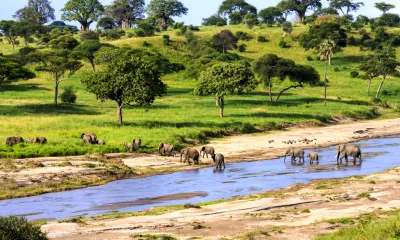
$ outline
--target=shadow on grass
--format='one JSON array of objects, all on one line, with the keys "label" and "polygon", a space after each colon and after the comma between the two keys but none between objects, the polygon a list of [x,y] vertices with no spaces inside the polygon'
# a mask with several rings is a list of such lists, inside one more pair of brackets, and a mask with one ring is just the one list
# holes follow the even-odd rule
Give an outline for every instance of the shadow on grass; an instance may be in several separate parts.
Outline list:
[{"label": "shadow on grass", "polygon": [[38,84],[28,83],[24,84],[20,84],[16,85],[17,84],[5,85],[0,87],[0,90],[4,92],[9,91],[19,92],[30,91],[37,91],[44,90],[46,91],[53,90],[48,88],[43,87]]},{"label": "shadow on grass", "polygon": [[0,115],[13,116],[22,116],[34,114],[65,115],[98,115],[102,113],[85,109],[86,106],[82,105],[70,104],[60,104],[56,106],[52,104],[25,104],[27,105],[8,106],[0,105]]},{"label": "shadow on grass", "polygon": [[335,65],[339,65],[351,63],[360,63],[364,58],[364,56],[360,56],[350,55],[348,56],[341,56],[335,57],[334,64]]}]

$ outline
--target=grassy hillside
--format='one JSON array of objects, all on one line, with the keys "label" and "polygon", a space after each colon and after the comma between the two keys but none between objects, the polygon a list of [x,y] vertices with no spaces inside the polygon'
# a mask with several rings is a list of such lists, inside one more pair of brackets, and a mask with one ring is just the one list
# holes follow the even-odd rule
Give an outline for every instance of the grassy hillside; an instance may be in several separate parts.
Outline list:
[{"label": "grassy hillside", "polygon": [[[37,78],[1,87],[0,102],[0,139],[16,135],[24,137],[44,136],[48,138],[49,144],[42,146],[24,144],[10,148],[4,145],[0,145],[0,157],[18,157],[71,155],[98,152],[114,152],[125,151],[121,143],[137,138],[142,138],[145,151],[154,151],[159,142],[170,142],[183,145],[184,137],[201,141],[219,131],[253,132],[255,126],[270,130],[281,124],[293,124],[303,122],[317,123],[336,116],[364,118],[385,118],[399,116],[400,97],[400,79],[389,77],[382,89],[388,92],[381,98],[390,105],[390,109],[376,108],[371,102],[372,96],[366,94],[367,82],[358,78],[350,78],[350,72],[356,70],[362,57],[368,52],[360,52],[358,47],[348,47],[333,56],[333,62],[328,71],[329,86],[328,91],[328,107],[323,107],[323,87],[309,87],[291,90],[284,94],[278,103],[267,102],[267,91],[262,85],[253,93],[231,96],[226,99],[225,118],[220,120],[214,97],[200,97],[190,94],[196,85],[196,81],[185,78],[185,72],[168,75],[163,79],[168,85],[168,96],[158,99],[150,108],[138,108],[130,107],[124,108],[124,126],[120,127],[116,125],[116,105],[112,102],[100,103],[93,94],[88,93],[80,81],[84,75],[91,72],[88,64],[70,79],[61,84],[61,89],[67,86],[73,86],[77,93],[77,104],[61,104],[57,108],[52,105],[54,84],[46,73],[40,73]],[[268,53],[273,53],[279,56],[292,59],[299,64],[310,64],[323,75],[324,61],[307,61],[306,56],[316,57],[315,52],[302,49],[299,45],[288,38],[291,48],[282,49],[277,46],[283,32],[280,28],[257,28],[250,30],[241,26],[229,26],[227,27],[203,27],[195,34],[202,38],[209,38],[214,34],[224,29],[249,32],[253,39],[242,43],[247,44],[247,51],[243,53],[232,51],[247,59],[252,60]],[[185,53],[172,48],[163,46],[161,36],[146,38],[125,38],[110,43],[119,46],[142,47],[144,41],[151,43],[153,48],[164,54],[174,62],[185,62]],[[79,137],[85,131],[95,131],[99,138],[106,140],[107,146],[83,146]],[[7,54],[17,52],[4,42],[0,44],[0,53]],[[174,42],[184,41],[183,37],[176,36],[175,30],[161,34],[169,34]],[[283,82],[274,84],[273,91],[276,93],[290,83]],[[307,30],[308,26],[295,26],[293,36]],[[266,43],[258,43],[257,38],[261,34],[270,40]],[[376,91],[380,80],[374,79],[372,89]]]}]

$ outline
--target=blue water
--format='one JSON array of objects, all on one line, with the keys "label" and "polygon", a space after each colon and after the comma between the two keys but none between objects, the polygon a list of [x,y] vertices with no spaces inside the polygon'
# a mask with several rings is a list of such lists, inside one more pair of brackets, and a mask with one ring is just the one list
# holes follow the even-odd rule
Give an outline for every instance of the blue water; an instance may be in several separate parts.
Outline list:
[{"label": "blue water", "polygon": [[[353,175],[369,174],[385,170],[400,165],[400,138],[388,138],[384,139],[374,139],[357,143],[362,148],[364,162],[360,165],[353,166],[352,158],[348,165],[337,166],[335,158],[335,147],[316,149],[321,157],[319,165],[310,166],[308,162],[303,165],[292,165],[288,160],[285,164],[282,158],[273,160],[227,164],[226,171],[218,172],[211,168],[189,171],[185,171],[167,175],[161,175],[145,178],[116,181],[102,186],[63,192],[46,194],[38,196],[0,201],[0,215],[21,214],[27,214],[29,219],[36,219],[51,218],[60,219],[80,215],[96,215],[112,211],[135,211],[147,209],[154,206],[204,202],[276,189],[299,183],[307,183],[314,179],[331,178],[341,178]],[[146,201],[147,198],[157,197],[183,193],[193,193],[196,192],[205,192],[198,196],[186,199],[174,200],[159,198]]]}]

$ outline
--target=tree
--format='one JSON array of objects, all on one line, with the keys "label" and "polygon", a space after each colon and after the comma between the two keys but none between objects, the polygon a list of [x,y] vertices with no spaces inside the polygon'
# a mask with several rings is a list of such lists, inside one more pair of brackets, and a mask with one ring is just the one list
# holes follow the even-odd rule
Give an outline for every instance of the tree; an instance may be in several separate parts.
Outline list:
[{"label": "tree", "polygon": [[354,0],[329,0],[330,4],[330,7],[341,11],[344,17],[345,16],[349,15],[350,12],[354,12],[358,11],[361,6],[365,6],[363,2],[354,2]]},{"label": "tree", "polygon": [[102,15],[104,11],[103,5],[97,0],[69,0],[65,5],[63,9],[61,9],[62,13],[62,19],[69,21],[78,21],[81,25],[81,31],[88,31],[91,24],[99,19]]},{"label": "tree", "polygon": [[75,56],[77,56],[81,58],[86,58],[91,64],[93,72],[96,72],[95,67],[95,54],[101,47],[101,43],[97,40],[88,40],[78,45],[74,50]]},{"label": "tree", "polygon": [[66,34],[68,35],[62,35],[50,41],[49,43],[52,47],[53,49],[70,50],[74,49],[75,47],[79,45],[79,43],[72,35]]},{"label": "tree", "polygon": [[104,18],[100,18],[97,24],[96,28],[98,29],[105,30],[109,30],[113,29],[118,25],[114,22],[113,18],[107,17],[102,17]]},{"label": "tree", "polygon": [[106,8],[106,15],[113,19],[121,28],[129,28],[139,19],[143,19],[145,10],[145,0],[114,0],[112,4]]},{"label": "tree", "polygon": [[22,66],[24,65],[16,59],[5,57],[0,55],[0,85],[4,85],[21,79],[25,80],[30,79],[35,77],[35,74],[28,69]]},{"label": "tree", "polygon": [[282,22],[282,28],[284,32],[283,37],[287,36],[286,35],[286,34],[290,35],[292,33],[293,29],[292,23],[287,21],[286,20],[283,24]]},{"label": "tree", "polygon": [[60,21],[55,21],[51,23],[50,26],[54,26],[60,29],[61,30],[65,30],[63,29],[67,26],[64,22]]},{"label": "tree", "polygon": [[258,15],[261,20],[261,22],[271,26],[276,23],[280,23],[284,21],[283,14],[283,13],[279,8],[275,7],[267,7],[269,8],[262,9],[258,14]]},{"label": "tree", "polygon": [[227,25],[227,19],[217,14],[215,14],[207,18],[203,18],[202,21],[202,25],[205,26],[223,26]]},{"label": "tree", "polygon": [[328,64],[331,65],[331,57],[333,54],[336,46],[335,42],[329,39],[321,43],[319,49],[319,55],[321,59],[325,59],[325,63],[324,80],[324,105],[326,108],[327,96],[327,68]]},{"label": "tree", "polygon": [[123,124],[122,110],[123,106],[127,105],[142,106],[148,106],[152,104],[157,96],[160,97],[165,96],[167,87],[160,79],[165,73],[160,66],[155,56],[149,53],[129,51],[123,54],[119,51],[111,57],[112,60],[105,71],[94,73],[84,78],[81,82],[87,87],[88,91],[95,94],[99,100],[103,101],[110,100],[115,101],[117,105],[117,120],[119,125]]},{"label": "tree", "polygon": [[368,96],[370,94],[370,90],[371,84],[373,79],[380,76],[380,73],[375,61],[374,56],[370,54],[366,57],[365,57],[361,64],[359,68],[360,70],[365,72],[365,77],[368,81],[368,85],[367,92]]},{"label": "tree", "polygon": [[36,25],[28,22],[15,22],[13,25],[11,30],[15,35],[20,37],[24,39],[25,46],[26,44],[27,46],[27,42],[30,37],[34,34]]},{"label": "tree", "polygon": [[150,18],[154,19],[162,30],[167,30],[169,25],[170,27],[174,22],[172,18],[173,17],[179,17],[187,14],[188,10],[180,1],[176,0],[151,0],[151,1],[147,8],[147,12]]},{"label": "tree", "polygon": [[395,7],[395,5],[386,3],[384,2],[376,2],[375,4],[375,8],[376,8],[381,11],[384,13],[382,14],[384,14],[392,9],[396,8]]},{"label": "tree", "polygon": [[212,40],[212,44],[216,50],[220,51],[225,54],[228,50],[237,48],[238,38],[229,30],[223,30],[219,33],[214,35]]},{"label": "tree", "polygon": [[37,71],[45,71],[49,73],[53,79],[55,84],[55,88],[54,103],[57,107],[58,99],[59,85],[64,81],[68,80],[72,76],[83,66],[79,61],[73,59],[69,51],[65,50],[54,50],[50,51],[41,53],[35,53],[35,57],[41,62],[41,65],[36,68]]},{"label": "tree", "polygon": [[308,33],[302,33],[299,37],[299,41],[300,45],[306,49],[319,49],[321,43],[328,39],[332,40],[335,44],[337,51],[341,47],[345,47],[347,44],[347,37],[346,30],[342,28],[339,24],[335,23],[323,22],[321,24],[310,27]]},{"label": "tree", "polygon": [[14,17],[21,21],[24,21],[29,22],[34,21],[39,24],[42,25],[52,20],[55,20],[55,16],[54,14],[55,10],[51,7],[51,3],[47,0],[29,0],[28,2],[28,6],[25,7],[17,11]]},{"label": "tree", "polygon": [[[223,1],[219,8],[218,13],[218,14],[228,16],[232,20],[234,20],[234,22],[231,21],[230,24],[237,24],[243,21],[245,16],[250,13],[255,14],[257,14],[257,10],[253,5],[249,4],[244,0],[226,0],[224,1]],[[234,17],[230,16],[234,13]]]},{"label": "tree", "polygon": [[303,22],[305,19],[307,10],[313,10],[322,7],[321,0],[283,0],[276,6],[284,11],[292,12],[296,12],[298,16],[298,22]]},{"label": "tree", "polygon": [[236,91],[239,92],[248,92],[253,90],[257,87],[258,83],[253,74],[249,66],[244,64],[236,63],[220,63],[214,65],[201,73],[199,80],[200,81],[199,85],[195,88],[194,93],[200,96],[212,95],[216,95],[219,103],[220,111],[220,117],[222,118],[224,115],[224,99],[228,96]]},{"label": "tree", "polygon": [[256,25],[258,24],[258,20],[257,15],[252,13],[248,13],[244,18],[243,23],[246,24],[249,29],[251,29]]},{"label": "tree", "polygon": [[1,21],[0,22],[0,33],[5,36],[5,37],[12,46],[13,50],[15,47],[15,46],[18,36],[16,29],[12,27],[17,23],[11,20],[3,20]]}]

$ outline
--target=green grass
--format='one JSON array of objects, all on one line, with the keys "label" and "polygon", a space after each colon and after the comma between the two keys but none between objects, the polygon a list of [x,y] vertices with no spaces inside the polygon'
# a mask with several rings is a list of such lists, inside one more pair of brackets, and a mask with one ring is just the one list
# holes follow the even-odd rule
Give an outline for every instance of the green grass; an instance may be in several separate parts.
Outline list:
[{"label": "green grass", "polygon": [[[315,87],[289,91],[283,95],[278,103],[267,102],[267,90],[262,85],[253,92],[248,94],[230,96],[226,99],[225,118],[221,119],[213,97],[198,97],[191,93],[197,81],[185,78],[184,72],[164,76],[163,80],[169,87],[167,96],[156,100],[152,106],[146,108],[124,107],[124,126],[120,127],[116,125],[116,105],[112,102],[99,103],[94,95],[87,92],[79,80],[91,72],[88,64],[70,79],[61,84],[61,90],[67,86],[72,86],[78,95],[77,104],[61,104],[57,107],[52,105],[54,84],[47,73],[39,73],[37,78],[1,87],[0,102],[0,140],[10,136],[18,135],[23,137],[46,136],[49,144],[41,145],[22,144],[12,147],[0,145],[0,157],[7,158],[45,156],[74,155],[96,153],[123,152],[127,150],[121,145],[136,138],[142,138],[144,152],[154,152],[159,142],[170,142],[180,146],[193,139],[200,143],[206,141],[208,137],[218,137],[232,132],[241,133],[256,132],[254,125],[265,129],[277,128],[284,124],[308,123],[312,125],[317,125],[335,116],[341,116],[365,119],[398,117],[400,102],[400,82],[398,78],[389,77],[381,90],[387,90],[389,94],[381,97],[394,109],[376,109],[371,102],[372,96],[366,95],[367,81],[350,78],[350,72],[356,70],[361,58],[369,52],[360,52],[357,47],[347,47],[344,51],[334,54],[333,65],[328,68],[328,107],[323,107],[323,87]],[[300,64],[307,64],[315,67],[323,76],[324,62],[318,61],[307,61],[306,56],[317,56],[312,50],[306,51],[295,42],[287,39],[292,48],[280,49],[278,43],[282,33],[281,27],[262,28],[257,27],[250,30],[242,26],[229,26],[225,27],[201,27],[201,31],[194,34],[202,38],[209,38],[214,34],[224,29],[249,32],[253,39],[245,43],[248,47],[246,52],[242,53],[232,51],[251,61],[267,53],[274,53],[281,57],[290,58]],[[161,36],[144,38],[126,38],[109,43],[119,46],[141,47],[144,41],[151,43],[153,48],[165,55],[173,62],[185,62],[187,53],[163,46]],[[107,145],[103,146],[85,146],[79,138],[82,132],[92,131],[97,133],[99,139],[104,139]],[[12,50],[10,45],[3,42],[0,46],[0,53],[7,54],[14,53],[18,50]],[[176,36],[175,30],[161,34],[169,34],[174,42],[184,41],[183,37]],[[275,94],[290,83],[284,82],[274,84],[273,90]],[[293,36],[307,30],[307,26],[295,25]],[[259,43],[256,38],[261,35],[268,37],[269,43]],[[378,87],[379,82],[377,78],[372,85],[373,91]],[[339,67],[339,73],[333,70]]]},{"label": "green grass", "polygon": [[177,239],[171,236],[167,235],[161,235],[145,234],[138,234],[136,235],[132,235],[131,237],[132,239],[149,240],[177,240]]}]

